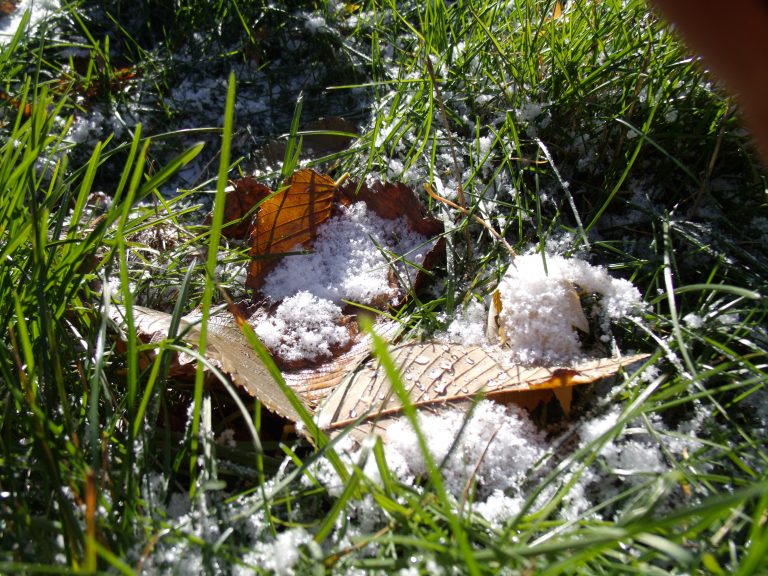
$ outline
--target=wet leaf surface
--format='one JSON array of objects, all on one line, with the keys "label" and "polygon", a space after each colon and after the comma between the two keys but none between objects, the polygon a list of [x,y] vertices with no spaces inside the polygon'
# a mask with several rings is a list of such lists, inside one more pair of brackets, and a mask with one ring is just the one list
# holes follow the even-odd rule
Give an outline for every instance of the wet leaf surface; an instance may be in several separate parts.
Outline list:
[{"label": "wet leaf surface", "polygon": [[[507,366],[486,348],[438,342],[402,344],[391,349],[391,355],[412,404],[422,409],[443,405],[465,403],[479,396],[505,403],[513,402],[531,411],[540,403],[557,398],[566,414],[570,408],[572,386],[588,384],[616,375],[622,368],[647,358],[641,354],[618,358],[587,359],[571,367],[545,367]],[[375,360],[345,378],[322,406],[318,417],[322,427],[331,430],[337,430],[353,424],[359,418],[363,418],[354,435],[359,438],[372,431],[385,433],[391,419],[400,416],[402,405],[384,371]]]}]

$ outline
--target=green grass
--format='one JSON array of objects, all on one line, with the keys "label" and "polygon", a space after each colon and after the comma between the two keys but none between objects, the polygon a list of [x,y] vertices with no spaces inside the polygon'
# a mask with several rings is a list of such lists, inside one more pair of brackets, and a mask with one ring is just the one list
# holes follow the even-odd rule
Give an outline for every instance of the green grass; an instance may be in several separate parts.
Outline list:
[{"label": "green grass", "polygon": [[[728,99],[641,1],[568,2],[565,17],[552,20],[553,2],[364,3],[356,5],[146,1],[125,3],[70,2],[36,33],[22,33],[0,50],[1,87],[19,100],[34,102],[30,118],[8,105],[0,114],[0,573],[266,572],[277,567],[270,541],[294,537],[297,573],[425,573],[648,574],[765,574],[768,510],[766,376],[766,178]],[[382,481],[372,482],[355,462],[340,460],[337,440],[316,449],[275,432],[275,422],[258,404],[247,404],[259,440],[237,438],[234,447],[213,442],[226,427],[244,429],[242,412],[198,374],[193,384],[172,378],[169,359],[179,340],[143,344],[130,329],[121,345],[107,311],[115,302],[173,310],[175,316],[218,303],[220,284],[238,300],[247,296],[235,272],[247,257],[243,247],[221,241],[221,214],[215,212],[210,228],[200,225],[214,195],[221,197],[228,177],[253,170],[273,185],[286,167],[263,165],[260,146],[286,134],[286,160],[363,178],[370,174],[407,181],[447,224],[448,255],[428,290],[395,313],[412,332],[433,333],[471,300],[487,297],[509,263],[507,250],[470,217],[429,199],[421,185],[427,183],[492,225],[518,252],[549,246],[567,254],[586,255],[637,285],[648,305],[641,318],[615,326],[613,336],[622,350],[649,351],[654,377],[629,376],[602,397],[585,395],[570,421],[525,482],[523,509],[499,526],[472,514],[446,491],[438,460],[414,486],[399,480],[379,444],[365,448]],[[301,124],[345,111],[362,129],[349,149],[321,159],[300,156]],[[633,434],[649,438],[664,454],[665,472],[626,475],[610,468],[602,447]],[[204,86],[211,77],[220,79],[221,98],[211,91],[209,110],[193,110],[177,89],[185,80]],[[571,517],[562,513],[594,473],[602,474],[604,491]],[[583,422],[615,408],[616,422],[588,443],[575,441]],[[89,138],[73,139],[69,130],[102,113]],[[269,88],[266,111],[252,112],[242,102]],[[327,25],[312,32],[306,15],[323,16]],[[138,75],[122,84],[113,79],[126,66]],[[673,448],[694,435],[690,450]],[[97,190],[111,201],[94,206]],[[677,424],[694,421],[696,430],[677,429]]]}]

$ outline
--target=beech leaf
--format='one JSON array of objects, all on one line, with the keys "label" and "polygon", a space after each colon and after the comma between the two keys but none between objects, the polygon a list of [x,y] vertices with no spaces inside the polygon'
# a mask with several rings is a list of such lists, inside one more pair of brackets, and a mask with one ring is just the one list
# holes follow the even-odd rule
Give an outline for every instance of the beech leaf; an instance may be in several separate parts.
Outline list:
[{"label": "beech leaf", "polygon": [[308,169],[295,172],[285,188],[275,193],[262,204],[253,222],[251,233],[251,248],[250,255],[254,258],[250,264],[246,285],[257,290],[263,283],[265,276],[278,262],[279,257],[292,250],[296,246],[310,242],[316,237],[318,226],[330,217],[336,184],[331,178]]},{"label": "beech leaf", "polygon": [[[249,394],[257,399],[268,409],[293,422],[301,421],[298,415],[255,352],[251,347],[233,319],[224,314],[212,316],[209,321],[205,356],[219,366],[223,372],[229,375],[234,383],[244,388]],[[158,342],[167,338],[171,323],[171,314],[139,306],[133,306],[134,325],[139,337],[148,342]],[[181,318],[179,326],[180,339],[194,347],[199,343],[200,333],[200,316],[189,315]],[[124,307],[114,307],[112,311],[111,318],[125,330]]]},{"label": "beech leaf", "polygon": [[[232,182],[233,189],[227,193],[225,198],[224,217],[225,227],[221,230],[225,236],[235,239],[246,239],[250,233],[251,221],[253,217],[251,211],[261,202],[272,193],[269,189],[252,177],[245,177]],[[206,224],[210,225],[211,215],[206,220]]]},{"label": "beech leaf", "polygon": [[[645,359],[647,355],[639,354],[618,358],[601,358],[585,360],[569,367],[521,366],[506,366],[489,352],[487,348],[439,342],[401,344],[391,349],[390,354],[414,406],[421,408],[450,404],[460,404],[480,395],[504,403],[513,402],[529,409],[554,397],[558,399],[567,415],[570,408],[571,390],[573,386],[588,384],[614,375],[622,368]],[[332,431],[341,429],[363,418],[354,436],[358,438],[372,430],[385,433],[390,419],[400,414],[402,406],[387,377],[376,361],[370,361],[359,370],[348,375],[338,386],[321,408],[318,418],[321,427]]]}]

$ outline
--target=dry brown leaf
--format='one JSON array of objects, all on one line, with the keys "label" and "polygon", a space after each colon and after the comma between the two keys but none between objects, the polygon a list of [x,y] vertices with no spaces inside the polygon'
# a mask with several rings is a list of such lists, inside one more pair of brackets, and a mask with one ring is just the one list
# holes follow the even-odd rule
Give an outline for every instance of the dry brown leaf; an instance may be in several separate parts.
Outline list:
[{"label": "dry brown leaf", "polygon": [[[422,410],[451,406],[468,408],[472,400],[480,395],[501,403],[514,403],[532,411],[540,403],[557,398],[565,412],[569,411],[573,387],[613,376],[622,368],[644,359],[648,355],[640,354],[619,358],[588,359],[572,367],[505,367],[484,348],[437,342],[402,344],[391,349],[391,356],[409,393],[413,405]],[[295,390],[310,412],[327,396],[318,413],[318,421],[323,428],[335,433],[351,424],[362,416],[363,420],[352,432],[352,437],[360,441],[373,430],[384,436],[390,425],[402,416],[402,405],[377,361],[364,362],[369,352],[369,339],[362,336],[351,350],[319,369],[288,372],[284,374],[287,383]],[[206,356],[237,384],[271,411],[293,422],[299,422],[299,417],[245,338],[233,319],[226,315],[217,315],[210,318]],[[171,323],[170,314],[134,305],[134,323],[138,334],[144,341],[157,342],[166,339]],[[181,319],[179,330],[182,340],[193,346],[198,345],[200,333],[199,317],[189,315]],[[113,319],[124,327],[124,309],[117,306],[112,313]],[[396,323],[388,323],[381,327],[391,335],[396,329]]]},{"label": "dry brown leaf", "polygon": [[339,202],[346,206],[359,201],[365,202],[368,208],[384,219],[396,219],[404,216],[411,230],[428,237],[432,237],[442,233],[444,229],[443,223],[438,219],[425,215],[420,201],[412,189],[401,183],[377,182],[369,186],[363,184],[358,191],[356,182],[348,182],[339,188]]},{"label": "dry brown leaf", "polygon": [[246,286],[256,289],[261,287],[267,274],[277,263],[281,255],[292,250],[297,245],[303,245],[316,238],[318,226],[330,216],[336,187],[336,183],[329,177],[305,168],[295,173],[287,184],[286,188],[274,194],[263,203],[254,219],[251,234],[251,248],[250,255],[255,259],[250,263]]},{"label": "dry brown leaf", "polygon": [[18,0],[0,0],[0,17],[8,16],[14,12],[18,7]]},{"label": "dry brown leaf", "polygon": [[[420,408],[448,404],[460,404],[480,395],[502,402],[515,402],[529,409],[555,396],[560,400],[566,413],[570,406],[570,391],[573,386],[591,383],[614,375],[623,367],[641,360],[647,355],[634,355],[621,358],[603,358],[586,360],[572,367],[542,367],[504,366],[482,347],[437,342],[405,344],[392,348],[390,352],[413,404]],[[359,427],[357,436],[374,429],[379,431],[387,429],[386,420],[400,414],[402,406],[382,368],[374,360],[341,382],[321,408],[318,418],[321,426],[332,431],[348,426],[364,415],[364,423]]]},{"label": "dry brown leaf", "polygon": [[32,106],[30,103],[22,104],[19,99],[13,97],[7,92],[0,90],[0,101],[6,102],[9,106],[17,110],[21,110],[23,118],[28,118],[32,113]]},{"label": "dry brown leaf", "polygon": [[[211,316],[209,321],[205,356],[219,366],[223,372],[229,375],[236,384],[244,388],[249,394],[257,399],[268,409],[293,422],[299,422],[298,415],[231,317],[227,315]],[[134,325],[139,337],[148,342],[158,342],[167,338],[171,323],[171,315],[160,311],[133,305]],[[199,343],[200,333],[200,316],[189,316],[182,317],[179,327],[181,339],[194,347]],[[125,329],[124,308],[116,307],[112,309],[111,318]]]},{"label": "dry brown leaf", "polygon": [[[252,212],[256,206],[271,194],[269,188],[260,183],[254,177],[245,177],[232,182],[233,190],[227,193],[225,200],[224,215],[224,220],[225,225],[222,229],[222,233],[229,238],[238,239],[247,239],[250,232],[251,222],[254,216]],[[206,220],[206,224],[210,225],[211,215]]]},{"label": "dry brown leaf", "polygon": [[[350,349],[315,368],[300,370],[284,370],[283,375],[286,381],[302,399],[307,407],[312,411],[327,397],[331,394],[345,377],[359,367],[370,356],[370,337],[361,332],[356,335],[354,342]],[[399,323],[379,317],[376,322],[375,327],[376,333],[388,340],[394,338],[400,327]]]}]

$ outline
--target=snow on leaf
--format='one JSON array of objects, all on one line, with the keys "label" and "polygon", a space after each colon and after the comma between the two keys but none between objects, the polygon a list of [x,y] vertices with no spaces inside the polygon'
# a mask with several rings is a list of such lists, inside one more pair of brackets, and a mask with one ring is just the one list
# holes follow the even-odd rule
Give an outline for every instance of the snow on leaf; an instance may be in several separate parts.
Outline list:
[{"label": "snow on leaf", "polygon": [[444,227],[443,223],[435,218],[424,215],[421,203],[411,189],[401,183],[376,182],[369,186],[364,185],[357,189],[357,183],[349,182],[339,188],[339,202],[346,206],[359,201],[365,202],[369,209],[384,219],[390,220],[405,218],[410,229],[425,236],[433,236],[441,233]]}]

